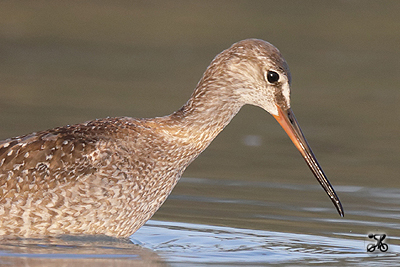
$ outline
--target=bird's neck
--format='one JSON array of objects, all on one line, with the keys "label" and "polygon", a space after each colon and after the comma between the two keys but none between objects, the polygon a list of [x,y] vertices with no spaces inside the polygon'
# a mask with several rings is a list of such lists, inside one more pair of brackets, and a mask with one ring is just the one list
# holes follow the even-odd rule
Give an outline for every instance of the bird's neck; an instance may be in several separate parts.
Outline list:
[{"label": "bird's neck", "polygon": [[220,84],[216,82],[208,84],[201,81],[189,100],[182,108],[170,115],[163,117],[157,119],[162,121],[163,129],[158,129],[163,131],[168,136],[183,143],[191,144],[200,154],[211,142],[229,123],[238,112],[242,106],[232,95],[224,95],[224,92],[231,92],[225,88],[221,88],[221,86],[230,86],[225,84]]}]

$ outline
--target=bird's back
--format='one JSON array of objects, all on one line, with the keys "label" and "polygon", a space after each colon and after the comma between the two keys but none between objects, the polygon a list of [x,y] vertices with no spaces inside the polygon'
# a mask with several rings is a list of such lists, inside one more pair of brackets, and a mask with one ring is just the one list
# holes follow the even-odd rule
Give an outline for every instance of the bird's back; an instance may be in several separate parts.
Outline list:
[{"label": "bird's back", "polygon": [[69,126],[61,127],[50,130],[10,139],[0,142],[0,235],[36,236],[66,234],[105,234],[115,236],[128,236],[142,225],[158,208],[163,203],[182,171],[179,166],[172,166],[165,153],[168,149],[168,142],[157,136],[157,132],[147,126],[147,121],[128,118],[110,118]]}]

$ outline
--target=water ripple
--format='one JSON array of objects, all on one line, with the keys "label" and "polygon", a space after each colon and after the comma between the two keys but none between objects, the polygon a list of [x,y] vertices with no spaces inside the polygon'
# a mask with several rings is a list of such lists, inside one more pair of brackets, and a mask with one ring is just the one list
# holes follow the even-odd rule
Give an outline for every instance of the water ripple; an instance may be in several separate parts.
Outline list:
[{"label": "water ripple", "polygon": [[374,258],[370,263],[371,254],[366,253],[366,243],[363,236],[357,235],[330,237],[312,235],[243,229],[184,223],[173,223],[157,221],[151,221],[131,237],[142,241],[145,247],[155,251],[169,263],[193,263],[250,264],[254,265],[267,263],[272,264],[294,264],[298,265],[310,263],[321,265],[329,263],[334,264],[362,264],[367,266],[382,258],[384,262],[397,262],[400,251],[400,246],[390,245],[390,252],[384,254],[374,254]]}]

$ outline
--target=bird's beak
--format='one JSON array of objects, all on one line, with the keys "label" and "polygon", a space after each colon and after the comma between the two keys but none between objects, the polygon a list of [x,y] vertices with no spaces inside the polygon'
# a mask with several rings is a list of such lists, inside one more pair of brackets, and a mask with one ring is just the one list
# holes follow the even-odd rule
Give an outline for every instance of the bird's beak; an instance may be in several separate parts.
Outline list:
[{"label": "bird's beak", "polygon": [[340,216],[344,217],[344,212],[340,201],[329,181],[323,171],[319,164],[306,140],[296,119],[291,109],[284,110],[277,105],[278,115],[274,115],[275,118],[279,123],[288,135],[294,144],[301,154],[314,175],[325,191],[328,195],[335,206]]}]

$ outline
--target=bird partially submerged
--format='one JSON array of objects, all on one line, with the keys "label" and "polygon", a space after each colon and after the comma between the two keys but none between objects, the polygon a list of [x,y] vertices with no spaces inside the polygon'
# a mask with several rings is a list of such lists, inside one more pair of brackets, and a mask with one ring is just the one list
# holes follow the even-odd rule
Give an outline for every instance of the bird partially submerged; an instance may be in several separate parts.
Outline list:
[{"label": "bird partially submerged", "polygon": [[138,119],[127,117],[101,119],[75,125],[56,128],[6,140],[0,142],[0,235],[8,235],[29,237],[52,236],[67,234],[102,234],[119,237],[126,237],[132,234],[144,224],[158,209],[166,199],[186,168],[211,142],[231,120],[244,104],[257,105],[272,114],[285,130],[334,204],[339,213],[343,217],[343,210],[340,201],[314,156],[290,108],[290,88],[291,78],[288,66],[278,50],[272,45],[262,40],[248,39],[234,44],[215,58],[205,72],[188,102],[179,110],[168,116],[148,119]]}]

